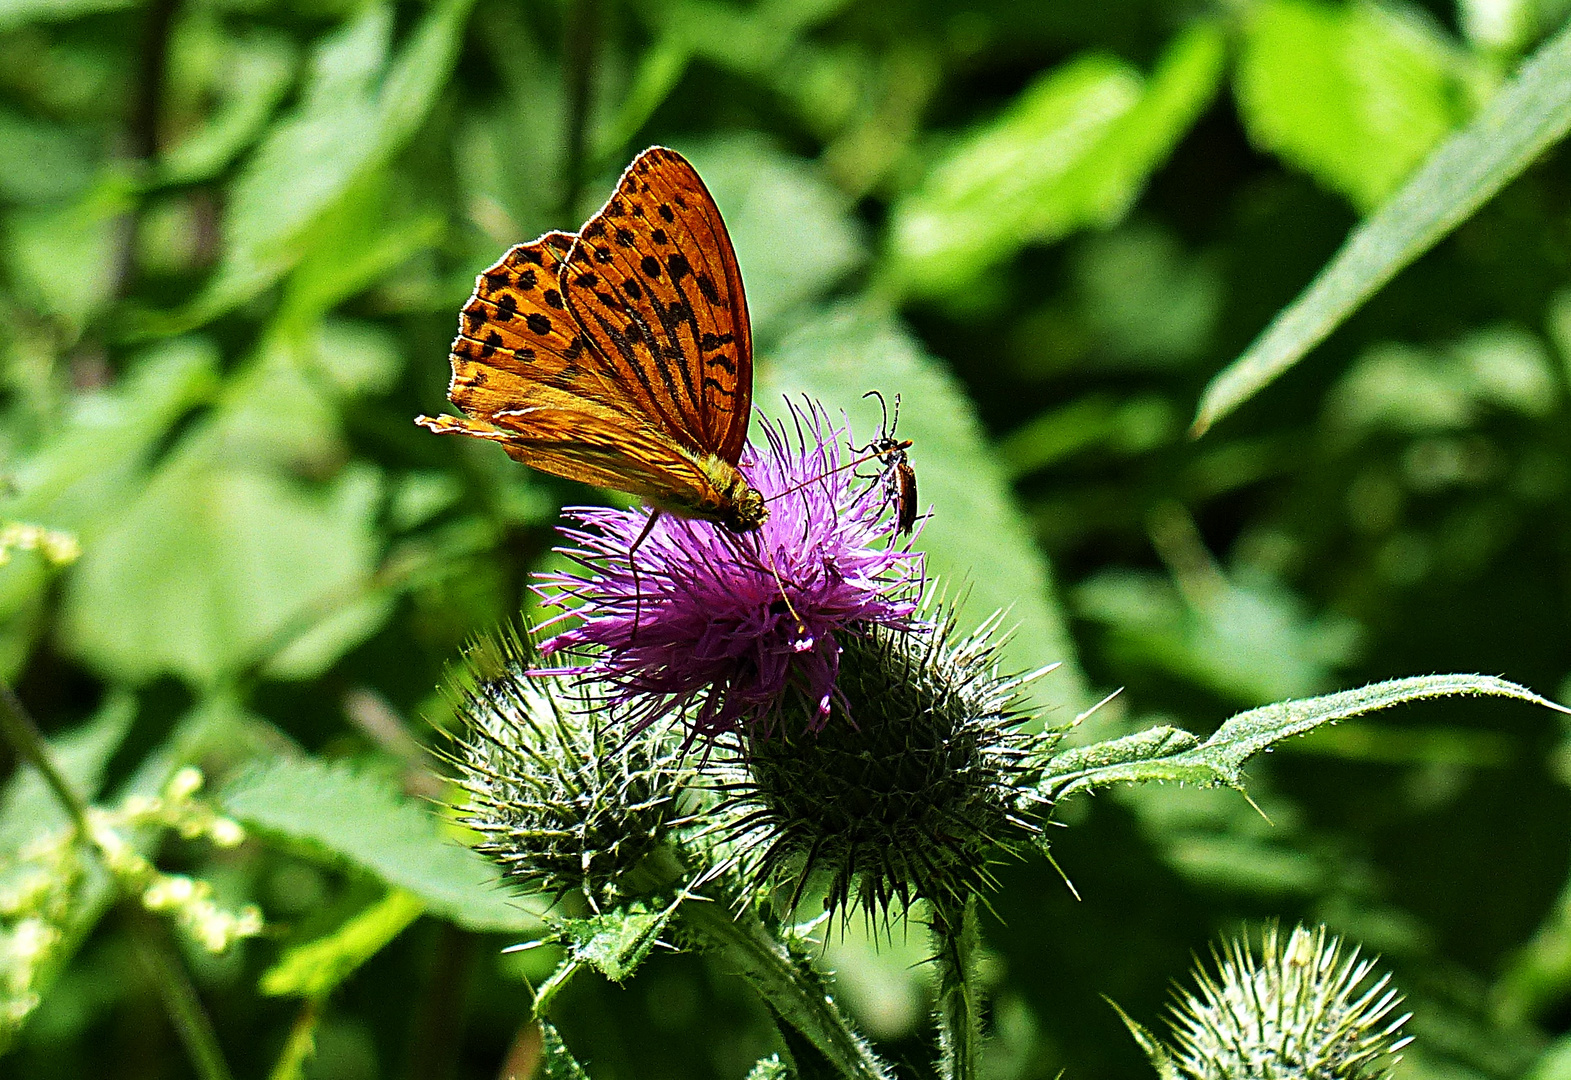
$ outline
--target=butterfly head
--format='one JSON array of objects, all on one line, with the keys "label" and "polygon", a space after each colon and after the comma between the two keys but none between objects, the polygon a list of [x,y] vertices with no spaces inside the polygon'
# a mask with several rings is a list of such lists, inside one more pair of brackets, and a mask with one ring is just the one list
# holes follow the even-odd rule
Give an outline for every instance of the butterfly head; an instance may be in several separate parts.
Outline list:
[{"label": "butterfly head", "polygon": [[721,524],[734,532],[746,532],[758,530],[769,517],[769,509],[766,505],[762,495],[754,488],[744,483],[722,509]]}]

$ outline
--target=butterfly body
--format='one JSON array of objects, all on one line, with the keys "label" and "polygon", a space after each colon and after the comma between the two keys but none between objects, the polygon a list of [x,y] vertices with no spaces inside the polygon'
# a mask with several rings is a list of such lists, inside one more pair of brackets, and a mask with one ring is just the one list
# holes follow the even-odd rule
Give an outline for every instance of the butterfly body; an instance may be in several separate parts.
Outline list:
[{"label": "butterfly body", "polygon": [[751,409],[752,363],[750,328],[739,268],[718,209],[691,165],[676,152],[655,146],[628,167],[611,198],[577,235],[554,231],[512,249],[478,277],[452,347],[449,398],[465,416],[419,417],[416,422],[438,433],[461,433],[496,442],[515,460],[554,475],[633,494],[661,511],[711,521],[738,533],[758,529],[769,515],[762,496],[739,469]]}]

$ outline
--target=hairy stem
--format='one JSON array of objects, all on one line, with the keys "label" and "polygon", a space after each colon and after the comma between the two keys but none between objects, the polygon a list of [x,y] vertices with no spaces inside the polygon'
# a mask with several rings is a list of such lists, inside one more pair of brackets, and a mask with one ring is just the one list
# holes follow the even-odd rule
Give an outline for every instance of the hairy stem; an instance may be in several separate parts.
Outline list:
[{"label": "hairy stem", "polygon": [[857,1080],[891,1080],[892,1074],[857,1033],[829,995],[818,977],[798,963],[750,909],[733,916],[728,896],[716,901],[688,900],[679,910],[686,927],[728,960],[752,983],[773,1013],[811,1043],[840,1075]]},{"label": "hairy stem", "polygon": [[31,716],[8,684],[0,679],[0,732],[21,760],[36,768],[70,816],[80,838],[85,842],[90,836],[86,815],[86,803],[50,759],[47,745]]},{"label": "hairy stem", "polygon": [[977,971],[977,953],[981,944],[974,896],[967,901],[961,911],[934,909],[929,924],[933,939],[938,976],[937,1017],[940,1053],[940,1076],[945,1080],[978,1080],[980,1072],[982,992]]},{"label": "hairy stem", "polygon": [[133,939],[138,955],[150,974],[196,1075],[202,1080],[235,1080],[220,1048],[214,1028],[186,971],[163,945],[160,928],[149,920],[134,916]]}]

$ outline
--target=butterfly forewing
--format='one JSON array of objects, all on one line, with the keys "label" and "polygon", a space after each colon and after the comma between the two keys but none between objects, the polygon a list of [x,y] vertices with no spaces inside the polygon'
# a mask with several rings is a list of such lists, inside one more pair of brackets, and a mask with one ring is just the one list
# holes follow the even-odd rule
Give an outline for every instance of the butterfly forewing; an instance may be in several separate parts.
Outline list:
[{"label": "butterfly forewing", "polygon": [[655,425],[690,446],[736,464],[745,442],[751,404],[752,348],[743,287],[731,242],[714,201],[691,165],[675,152],[656,147],[639,156],[625,172],[614,195],[580,233],[560,274],[566,302],[587,338],[614,372],[610,379]]},{"label": "butterfly forewing", "polygon": [[460,331],[452,346],[452,375],[448,398],[472,416],[484,416],[528,402],[538,386],[552,386],[614,405],[605,381],[605,366],[566,309],[557,274],[575,236],[558,232],[511,248],[497,263],[478,276],[475,291],[460,313]]}]

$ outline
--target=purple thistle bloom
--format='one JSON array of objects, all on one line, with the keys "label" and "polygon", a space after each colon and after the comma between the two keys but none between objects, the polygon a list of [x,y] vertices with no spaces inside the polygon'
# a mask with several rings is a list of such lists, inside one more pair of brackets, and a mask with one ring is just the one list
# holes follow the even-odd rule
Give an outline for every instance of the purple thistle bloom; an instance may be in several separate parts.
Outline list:
[{"label": "purple thistle bloom", "polygon": [[542,641],[541,653],[572,652],[585,662],[552,672],[607,681],[615,701],[631,705],[640,729],[674,707],[686,707],[692,737],[712,738],[739,730],[768,735],[790,694],[801,695],[810,731],[822,729],[836,700],[847,707],[836,687],[840,649],[837,634],[864,633],[875,624],[899,630],[919,630],[915,614],[923,577],[922,555],[892,542],[895,522],[885,514],[888,498],[882,482],[869,482],[842,465],[840,441],[848,431],[832,426],[821,408],[811,403],[804,412],[793,407],[795,439],[785,425],[763,424],[768,450],[744,457],[743,476],[771,502],[769,519],[756,531],[736,534],[712,523],[662,514],[630,559],[629,550],[646,526],[649,510],[575,506],[563,512],[579,526],[560,529],[572,546],[562,548],[584,571],[541,575],[536,591],[564,611],[544,626],[575,617],[583,622]]}]

